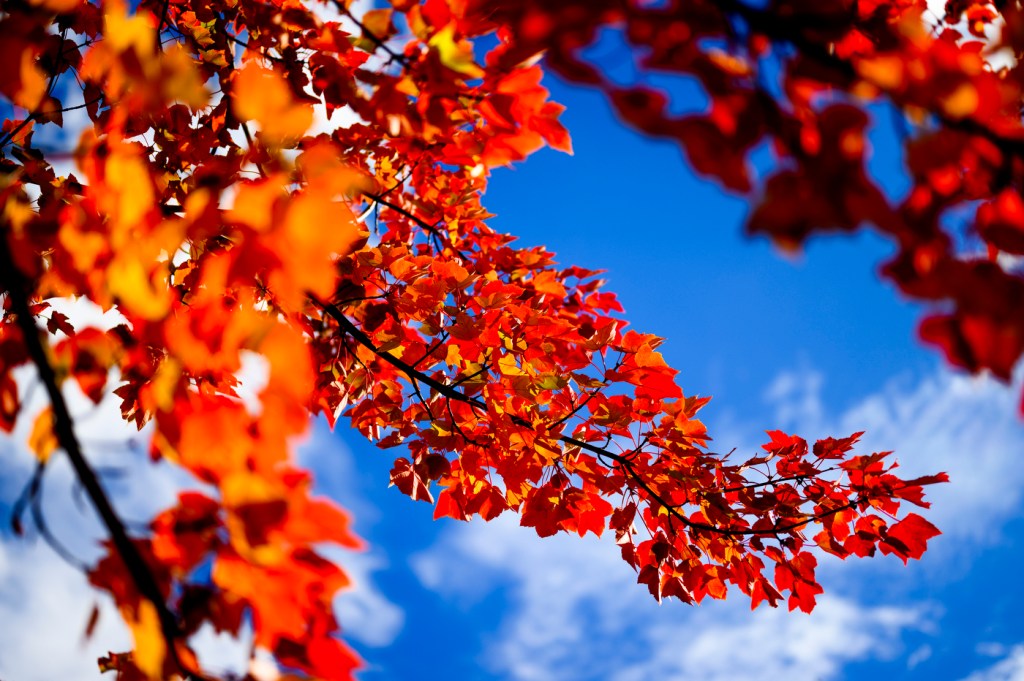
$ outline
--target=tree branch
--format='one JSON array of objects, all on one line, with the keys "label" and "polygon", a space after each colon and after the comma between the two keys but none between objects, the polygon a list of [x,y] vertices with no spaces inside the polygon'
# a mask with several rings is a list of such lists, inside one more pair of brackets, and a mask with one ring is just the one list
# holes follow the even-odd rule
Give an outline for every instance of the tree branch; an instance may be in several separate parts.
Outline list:
[{"label": "tree branch", "polygon": [[[385,199],[383,194],[376,194],[371,192],[363,191],[362,194],[373,201],[390,209],[405,217],[438,239],[439,243],[443,244],[446,240],[440,232],[437,226],[431,224],[395,203]],[[448,238],[449,245],[462,257],[465,257],[454,246]]]},{"label": "tree branch", "polygon": [[334,4],[342,13],[360,28],[363,33],[375,46],[388,54],[391,61],[398,61],[403,67],[408,68],[409,63],[405,56],[397,53],[375,34],[349,10],[345,3],[335,0]]},{"label": "tree branch", "polygon": [[54,413],[54,433],[58,442],[67,455],[78,479],[89,497],[140,595],[155,607],[169,654],[183,673],[192,674],[178,659],[175,643],[182,636],[175,617],[168,608],[155,577],[136,546],[130,538],[124,525],[113,508],[94,471],[86,459],[80,446],[68,408],[40,337],[40,330],[36,325],[28,303],[29,294],[23,276],[14,263],[5,232],[0,254],[0,285],[8,294],[10,309],[21,332],[29,355],[47,392]]},{"label": "tree branch", "polygon": [[[770,528],[762,529],[725,528],[692,520],[682,513],[679,506],[669,503],[637,472],[630,458],[581,440],[560,434],[557,438],[561,443],[588,451],[603,459],[607,459],[617,463],[642,490],[655,502],[666,509],[670,515],[692,530],[701,530],[727,536],[739,537],[748,536],[769,536],[796,530],[811,523],[856,506],[860,500],[856,499],[842,506],[788,523],[777,523]],[[444,384],[409,365],[393,355],[376,347],[371,338],[344,315],[337,307],[310,296],[310,300],[336,322],[342,330],[381,359],[405,374],[411,381],[425,384],[446,398],[468,404],[472,407],[486,411],[487,406],[483,401],[469,396],[452,386]],[[521,427],[533,429],[533,424],[520,417],[510,414],[511,421]]]}]

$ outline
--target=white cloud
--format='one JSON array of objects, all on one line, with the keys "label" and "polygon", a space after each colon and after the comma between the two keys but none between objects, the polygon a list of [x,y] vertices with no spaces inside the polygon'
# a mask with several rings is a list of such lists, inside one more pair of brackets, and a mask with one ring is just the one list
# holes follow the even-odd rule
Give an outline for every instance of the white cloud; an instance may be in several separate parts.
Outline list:
[{"label": "white cloud", "polygon": [[[954,552],[969,564],[972,551],[990,543],[1022,501],[1024,471],[1017,459],[1024,446],[1024,428],[1018,419],[1016,401],[1020,388],[940,371],[918,382],[897,380],[838,415],[829,415],[820,397],[824,377],[810,368],[781,375],[766,393],[773,401],[780,424],[810,438],[867,430],[861,452],[895,449],[906,476],[948,470],[954,482],[927,490],[934,509],[923,512],[946,532],[921,565],[907,569],[892,557],[840,562],[824,557],[819,575],[827,593],[810,616],[765,608],[750,613],[748,601],[734,593],[727,603],[709,602],[695,609],[676,603],[655,604],[610,542],[561,536],[540,541],[531,531],[517,526],[514,517],[454,526],[431,548],[414,558],[413,567],[422,584],[451,599],[471,603],[507,584],[513,605],[493,639],[487,641],[480,659],[515,680],[608,678],[620,681],[647,679],[824,679],[838,677],[848,662],[908,655],[907,666],[922,664],[933,652],[926,643],[908,654],[902,642],[904,632],[915,630],[934,634],[942,612],[934,603],[870,605],[858,602],[859,594],[878,593],[879,576],[885,574],[886,593],[898,593],[898,583],[926,576],[942,584],[955,576],[935,574]],[[718,433],[718,442],[747,441],[749,434]],[[929,559],[939,567],[927,570]]]},{"label": "white cloud", "polygon": [[[130,639],[112,602],[90,588],[84,575],[64,563],[44,543],[0,542],[0,678],[24,681],[59,679],[73,681],[98,678],[97,658],[110,650],[121,651],[128,648]],[[85,642],[84,633],[94,604],[100,605],[100,615],[92,638]]]},{"label": "white cloud", "polygon": [[1008,654],[1009,649],[1001,643],[988,641],[989,642],[980,642],[975,647],[975,652],[979,655],[987,657],[1002,657]]},{"label": "white cloud", "polygon": [[912,669],[931,658],[934,652],[931,645],[927,644],[924,644],[913,651],[907,658],[907,668]]},{"label": "white cloud", "polygon": [[[88,585],[86,575],[66,563],[38,537],[14,537],[0,532],[0,679],[23,681],[81,681],[97,679],[97,656],[130,649],[130,637],[112,601]],[[97,407],[69,385],[65,391],[80,439],[95,469],[104,472],[104,482],[122,520],[141,524],[172,503],[179,490],[198,485],[185,472],[167,463],[152,464],[140,446],[125,447],[124,442],[149,442],[147,432],[140,434],[119,419],[117,398],[108,398]],[[403,611],[385,598],[373,584],[373,573],[387,562],[381,553],[355,554],[337,551],[332,554],[353,578],[354,587],[340,594],[335,604],[345,634],[370,646],[385,646],[395,639],[403,623]],[[75,557],[90,564],[102,554],[98,543],[106,537],[87,499],[79,492],[65,455],[57,452],[46,471],[43,510],[51,530]],[[33,459],[24,446],[32,418],[22,418],[12,436],[0,439],[0,457],[6,462],[0,476],[0,499],[11,504],[31,476]],[[246,632],[237,640],[202,630],[193,641],[201,661],[210,671],[244,671],[248,660],[250,637]],[[349,458],[343,445],[319,424],[300,448],[304,461],[318,457]],[[83,633],[94,604],[100,607],[98,625],[89,641],[83,643]],[[324,492],[360,504],[355,488],[347,486],[343,493],[329,487]],[[30,416],[42,408],[44,395],[38,387],[25,411]],[[29,372],[19,372],[19,384],[24,388],[34,380]]]},{"label": "white cloud", "polygon": [[840,430],[866,429],[865,445],[874,449],[894,449],[907,474],[916,475],[942,471],[949,472],[951,482],[927,490],[934,507],[926,515],[948,535],[939,544],[960,540],[991,541],[998,537],[1002,523],[1020,508],[1024,491],[1024,466],[1020,466],[1020,453],[1024,447],[1024,427],[1018,409],[1021,380],[1008,387],[988,378],[979,378],[940,372],[914,386],[892,385],[845,414],[839,422]]},{"label": "white cloud", "polygon": [[393,643],[401,631],[404,621],[404,611],[381,593],[374,583],[373,573],[385,567],[387,563],[381,552],[372,548],[368,553],[332,552],[327,555],[342,565],[354,584],[353,588],[341,592],[335,600],[335,610],[342,627],[344,636],[353,638],[371,647],[385,647]]},{"label": "white cloud", "polygon": [[763,607],[753,612],[741,597],[691,608],[673,600],[659,605],[636,583],[635,574],[619,557],[611,541],[561,536],[540,540],[529,530],[516,526],[514,517],[504,517],[489,524],[475,521],[445,534],[438,545],[413,559],[414,570],[426,586],[451,597],[471,599],[486,596],[487,587],[474,583],[481,577],[510,579],[513,608],[481,655],[481,662],[516,680],[605,678],[620,681],[699,679],[705,681],[831,678],[846,662],[872,657],[889,658],[902,652],[901,632],[929,628],[933,615],[927,608],[867,607],[837,596],[823,597],[811,616]]},{"label": "white cloud", "polygon": [[614,677],[616,681],[639,681],[646,679],[721,681],[740,679],[752,681],[781,679],[808,680],[834,678],[844,663],[873,657],[890,658],[901,652],[900,635],[904,630],[922,628],[926,616],[923,610],[891,607],[864,607],[842,598],[824,597],[810,617],[778,610],[762,609],[753,613],[738,612],[726,618],[687,617],[692,620],[711,619],[707,624],[691,623],[684,627],[657,629],[650,638],[654,656],[622,671]]},{"label": "white cloud", "polygon": [[764,399],[776,407],[775,423],[780,425],[790,423],[819,423],[824,415],[824,408],[820,398],[820,393],[824,380],[824,375],[815,370],[806,368],[798,371],[780,371],[764,393]]},{"label": "white cloud", "polygon": [[[483,656],[483,663],[507,672],[512,679],[574,678],[565,675],[569,667],[586,664],[589,656],[582,651],[603,649],[588,642],[594,628],[632,620],[645,605],[656,610],[656,604],[641,592],[629,567],[617,557],[614,544],[589,537],[582,539],[560,535],[540,542],[532,530],[516,526],[516,518],[506,515],[490,523],[475,521],[446,532],[438,544],[410,561],[414,571],[426,587],[467,603],[483,597],[502,578],[511,578],[515,609],[509,614]],[[580,614],[583,607],[594,610],[596,617],[585,618]]]},{"label": "white cloud", "polygon": [[1012,648],[1004,659],[985,669],[973,673],[961,681],[1024,681],[1024,643]]},{"label": "white cloud", "polygon": [[[130,647],[130,637],[111,599],[90,587],[84,574],[64,561],[36,535],[31,523],[26,521],[27,537],[19,538],[4,534],[0,547],[0,678],[33,681],[96,679],[98,672],[96,659],[109,651],[124,651]],[[139,435],[118,418],[117,398],[106,400],[96,407],[74,388],[65,391],[82,445],[107,487],[123,520],[144,521],[160,508],[171,503],[187,477],[166,464],[151,465],[141,451],[126,445]],[[44,480],[42,513],[52,533],[75,558],[89,564],[103,554],[99,543],[105,536],[87,499],[77,485],[65,455],[56,452],[49,463]],[[0,482],[0,493],[5,501],[12,501],[26,484],[35,465],[24,444],[34,415],[43,405],[43,391],[37,387],[14,434],[0,441],[0,454],[5,462]],[[101,612],[92,637],[84,641],[85,629],[94,605]],[[21,389],[31,384],[33,379],[19,373]]]}]

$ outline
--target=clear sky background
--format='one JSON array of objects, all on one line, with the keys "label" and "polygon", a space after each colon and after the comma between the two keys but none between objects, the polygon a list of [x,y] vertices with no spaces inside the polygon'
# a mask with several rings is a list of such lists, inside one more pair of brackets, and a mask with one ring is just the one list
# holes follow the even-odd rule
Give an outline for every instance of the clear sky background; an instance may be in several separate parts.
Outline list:
[{"label": "clear sky background", "polygon": [[[862,679],[1024,680],[1024,629],[1019,625],[1024,588],[1018,573],[1024,557],[1024,428],[1015,413],[1019,388],[950,373],[931,350],[919,346],[914,331],[921,310],[903,301],[875,272],[891,248],[873,235],[816,239],[798,259],[783,259],[768,243],[741,235],[746,204],[693,177],[675,146],[643,139],[616,122],[600,96],[550,81],[554,98],[569,107],[563,119],[574,136],[575,157],[543,150],[522,166],[496,172],[485,203],[496,215],[493,226],[554,250],[560,262],[607,270],[608,288],[619,295],[633,328],[667,338],[662,349],[686,393],[715,396],[702,415],[720,451],[754,452],[767,429],[780,428],[811,438],[866,430],[865,448],[894,450],[909,475],[948,470],[953,483],[928,492],[935,505],[928,517],[944,531],[921,560],[906,567],[892,556],[845,562],[823,555],[818,572],[826,591],[813,615],[761,607],[753,613],[742,596],[694,607],[652,601],[610,541],[563,536],[542,540],[507,515],[491,523],[432,522],[432,509],[386,487],[394,452],[379,451],[341,423],[332,435],[321,422],[303,449],[303,461],[314,469],[321,489],[352,510],[369,552],[337,556],[356,577],[357,586],[336,601],[347,633],[367,661],[365,681],[438,680],[680,681]],[[127,648],[127,638],[114,610],[41,542],[9,536],[9,506],[32,470],[21,431],[0,444],[0,680],[97,679],[96,654]],[[84,439],[99,463],[123,471],[107,478],[124,516],[140,520],[171,500],[177,484],[129,449],[108,446],[117,409],[109,404],[81,418]],[[66,466],[58,459],[47,479],[46,510],[61,538],[81,557],[95,556],[98,531],[78,502]],[[872,168],[897,196],[903,187],[892,140],[880,129]],[[248,647],[205,635],[202,658],[213,667],[238,668]],[[91,642],[81,639],[94,602],[101,606],[100,624]]]}]

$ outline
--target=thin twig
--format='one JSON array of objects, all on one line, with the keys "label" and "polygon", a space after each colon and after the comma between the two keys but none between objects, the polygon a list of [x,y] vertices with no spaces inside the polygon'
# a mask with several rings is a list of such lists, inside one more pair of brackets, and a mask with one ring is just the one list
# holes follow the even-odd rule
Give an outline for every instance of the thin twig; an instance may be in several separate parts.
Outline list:
[{"label": "thin twig", "polygon": [[335,0],[335,6],[346,16],[358,26],[366,37],[378,48],[387,53],[392,61],[397,61],[404,67],[408,68],[409,63],[406,57],[396,52],[392,49],[351,12],[345,4]]}]

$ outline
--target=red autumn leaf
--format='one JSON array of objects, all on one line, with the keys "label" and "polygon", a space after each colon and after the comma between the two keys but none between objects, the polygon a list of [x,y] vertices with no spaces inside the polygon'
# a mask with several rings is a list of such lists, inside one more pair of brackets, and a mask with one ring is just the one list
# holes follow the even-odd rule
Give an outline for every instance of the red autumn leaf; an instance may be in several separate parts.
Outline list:
[{"label": "red autumn leaf", "polygon": [[[136,643],[133,653],[105,656],[100,665],[124,678],[216,677],[188,651],[187,638],[207,625],[236,637],[243,629],[291,675],[351,679],[359,659],[343,640],[332,602],[350,577],[320,550],[361,547],[345,510],[313,494],[313,478],[295,466],[295,448],[318,413],[386,447],[402,447],[389,481],[415,500],[433,501],[430,485],[439,484],[435,517],[491,519],[511,511],[540,535],[614,531],[617,549],[653,596],[691,602],[730,595],[810,611],[819,592],[810,545],[839,557],[891,553],[918,559],[937,530],[917,515],[899,516],[902,501],[926,507],[923,486],[946,481],[944,474],[901,480],[888,452],[853,454],[860,435],[816,441],[772,430],[762,455],[718,456],[698,411],[709,398],[686,395],[655,336],[628,329],[622,307],[593,270],[559,265],[554,254],[493,230],[484,198],[491,167],[521,161],[545,145],[571,154],[571,141],[543,79],[545,69],[604,93],[627,126],[679,146],[692,168],[752,203],[747,226],[791,250],[821,231],[874,228],[895,250],[883,273],[908,296],[931,306],[920,335],[959,366],[1009,379],[1024,352],[1024,284],[1011,256],[1022,254],[1020,83],[986,63],[982,40],[961,40],[961,16],[976,37],[1001,19],[1010,52],[1024,51],[1019,11],[979,2],[950,3],[942,31],[918,32],[919,0],[859,2],[856,21],[834,1],[793,11],[786,4],[626,3],[396,0],[367,11],[348,1],[335,3],[345,20],[331,21],[309,3],[170,2],[156,15],[148,5],[40,0],[10,5],[0,18],[0,50],[9,66],[0,84],[11,117],[0,126],[4,236],[0,249],[0,429],[27,429],[41,462],[57,454],[57,439],[110,534],[106,556],[89,571],[90,583],[112,595]],[[116,393],[124,420],[146,429],[151,457],[200,486],[129,534],[76,442],[60,384],[70,377],[96,404]],[[876,111],[906,114],[906,195],[895,199],[866,168]],[[13,370],[30,361],[52,400],[40,418],[23,412]],[[106,333],[54,311],[53,297],[74,298],[121,321]],[[623,36],[624,61],[635,65],[635,80],[607,72],[594,47],[610,31]],[[51,93],[83,104],[85,130],[70,137],[52,133],[65,113]],[[776,87],[766,88],[757,66],[768,55],[780,55]],[[681,78],[700,95],[692,102],[654,84]]]},{"label": "red autumn leaf", "polygon": [[47,321],[47,329],[54,335],[60,332],[70,336],[74,333],[74,328],[69,322],[69,318],[65,314],[55,311],[52,310]]},{"label": "red autumn leaf", "polygon": [[1004,189],[992,201],[981,204],[978,209],[975,222],[980,235],[990,244],[998,250],[1018,255],[1024,255],[1024,202],[1019,193],[1011,189]]},{"label": "red autumn leaf", "polygon": [[910,559],[919,559],[927,548],[927,540],[941,534],[936,527],[917,514],[911,513],[897,523],[889,527],[879,546],[884,553],[894,553],[906,563]]},{"label": "red autumn leaf", "polygon": [[391,484],[397,487],[403,493],[415,500],[422,500],[433,504],[434,500],[429,488],[429,480],[425,480],[407,459],[400,458],[395,461],[390,478]]},{"label": "red autumn leaf", "polygon": [[938,473],[940,474],[919,477],[911,480],[901,481],[893,488],[893,496],[902,499],[904,499],[921,507],[926,508],[930,508],[930,503],[924,501],[923,498],[924,491],[922,486],[933,484],[944,483],[949,482],[949,476],[945,473]]}]

